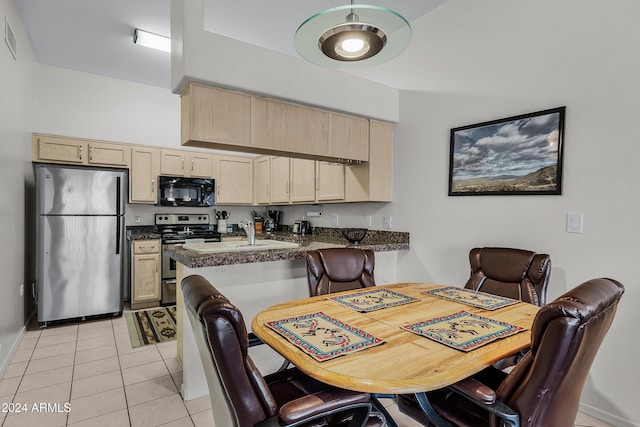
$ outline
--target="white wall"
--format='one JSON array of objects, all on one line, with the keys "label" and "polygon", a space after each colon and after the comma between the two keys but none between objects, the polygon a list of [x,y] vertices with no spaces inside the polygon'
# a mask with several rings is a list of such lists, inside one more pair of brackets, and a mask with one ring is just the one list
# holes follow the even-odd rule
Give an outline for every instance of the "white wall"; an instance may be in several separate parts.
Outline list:
[{"label": "white wall", "polygon": [[31,151],[30,146],[32,121],[31,108],[33,102],[32,71],[33,58],[30,47],[13,0],[0,0],[0,13],[4,35],[5,16],[14,33],[17,43],[17,55],[15,60],[2,39],[0,46],[0,181],[0,222],[3,226],[3,243],[0,247],[0,271],[2,275],[0,282],[0,359],[0,377],[2,375],[16,346],[26,320],[24,315],[32,310],[19,293],[20,284],[25,284],[25,292],[30,293],[28,266],[33,260],[29,258],[28,248],[34,236],[30,231],[34,222],[33,218],[28,216],[34,199],[31,193],[33,189],[33,174],[31,166]]},{"label": "white wall", "polygon": [[[395,128],[394,203],[390,208],[397,225],[411,232],[412,249],[398,265],[399,280],[415,280],[462,285],[468,277],[468,250],[475,246],[502,246],[526,248],[551,254],[553,266],[548,299],[552,299],[592,277],[613,277],[627,286],[612,328],[598,353],[582,396],[583,410],[617,425],[640,425],[640,367],[638,334],[640,293],[637,278],[637,258],[640,253],[640,231],[637,219],[640,202],[637,192],[640,131],[636,120],[640,105],[640,58],[636,53],[640,35],[635,19],[640,13],[640,4],[634,1],[551,1],[521,2],[497,1],[478,2],[450,0],[413,27],[426,47],[420,71],[425,77],[420,91],[402,91],[400,121]],[[448,197],[449,130],[454,127],[560,106],[567,105],[562,196],[486,196]],[[584,212],[584,234],[566,234],[566,212]]]},{"label": "white wall", "polygon": [[180,147],[180,96],[171,93],[168,89],[100,76],[42,64],[35,64],[35,84],[36,102],[34,108],[34,118],[35,122],[33,132],[137,144],[176,148]]}]

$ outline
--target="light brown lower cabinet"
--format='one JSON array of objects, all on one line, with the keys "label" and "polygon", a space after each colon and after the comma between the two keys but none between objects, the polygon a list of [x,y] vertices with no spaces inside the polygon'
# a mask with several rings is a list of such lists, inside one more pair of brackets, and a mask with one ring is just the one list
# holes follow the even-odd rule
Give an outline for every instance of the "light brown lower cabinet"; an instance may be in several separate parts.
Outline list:
[{"label": "light brown lower cabinet", "polygon": [[161,297],[161,240],[141,240],[132,242],[132,257],[131,264],[132,268],[131,295],[131,309],[138,309],[159,306]]}]

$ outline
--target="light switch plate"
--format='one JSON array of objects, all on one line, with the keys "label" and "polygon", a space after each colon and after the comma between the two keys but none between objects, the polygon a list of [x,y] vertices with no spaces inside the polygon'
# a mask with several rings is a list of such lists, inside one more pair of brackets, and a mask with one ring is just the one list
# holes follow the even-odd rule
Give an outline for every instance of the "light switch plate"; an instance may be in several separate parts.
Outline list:
[{"label": "light switch plate", "polygon": [[338,226],[339,224],[339,214],[335,213],[332,213],[331,216],[331,225],[334,226]]},{"label": "light switch plate", "polygon": [[566,231],[569,233],[583,233],[583,213],[567,213],[567,226]]}]

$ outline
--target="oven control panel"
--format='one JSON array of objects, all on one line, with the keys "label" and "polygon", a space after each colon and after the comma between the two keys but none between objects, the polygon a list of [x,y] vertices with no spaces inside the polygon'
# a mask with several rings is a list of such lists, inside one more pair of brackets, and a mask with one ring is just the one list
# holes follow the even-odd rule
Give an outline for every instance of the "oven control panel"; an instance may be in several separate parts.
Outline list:
[{"label": "oven control panel", "polygon": [[155,225],[183,225],[187,226],[198,225],[210,225],[210,218],[209,214],[155,214]]}]

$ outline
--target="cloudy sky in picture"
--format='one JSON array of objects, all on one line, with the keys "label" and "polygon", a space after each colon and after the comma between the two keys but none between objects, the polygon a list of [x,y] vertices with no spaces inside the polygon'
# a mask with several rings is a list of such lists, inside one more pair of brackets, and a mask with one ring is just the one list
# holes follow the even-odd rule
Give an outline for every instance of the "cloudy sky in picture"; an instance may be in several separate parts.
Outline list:
[{"label": "cloudy sky in picture", "polygon": [[452,180],[462,180],[476,178],[500,179],[517,178],[545,167],[557,164],[558,158],[558,142],[560,119],[560,112],[542,115],[466,129],[462,129],[454,132],[453,163]]}]

